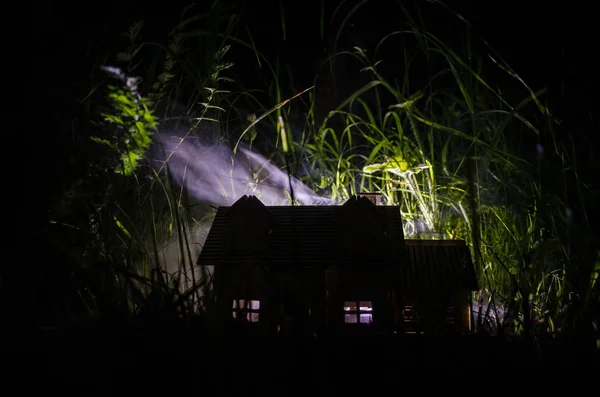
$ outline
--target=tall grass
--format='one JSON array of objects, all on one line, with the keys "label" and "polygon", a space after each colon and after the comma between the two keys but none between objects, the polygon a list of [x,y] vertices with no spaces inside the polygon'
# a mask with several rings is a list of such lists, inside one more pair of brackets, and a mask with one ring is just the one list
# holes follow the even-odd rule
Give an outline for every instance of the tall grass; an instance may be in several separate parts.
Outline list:
[{"label": "tall grass", "polygon": [[[206,125],[217,124],[220,120],[223,110],[219,105],[228,92],[221,87],[229,81],[225,73],[233,65],[225,61],[231,31],[236,22],[235,18],[223,17],[216,1],[207,13],[190,16],[182,13],[182,21],[165,40],[166,44],[144,41],[143,22],[135,22],[126,33],[125,51],[113,56],[107,65],[96,66],[109,72],[85,100],[101,106],[100,114],[95,115],[95,133],[90,143],[95,151],[103,153],[99,161],[88,165],[90,171],[85,180],[77,180],[62,198],[69,209],[67,214],[54,213],[54,222],[60,230],[55,233],[56,245],[77,263],[70,301],[61,305],[53,319],[54,324],[76,323],[95,320],[143,318],[181,320],[204,312],[210,305],[210,276],[205,269],[195,269],[198,251],[198,233],[211,215],[211,209],[194,207],[187,192],[172,180],[168,160],[158,166],[151,162],[150,152],[161,148],[152,137],[160,129],[184,130],[189,137],[206,131]],[[69,225],[78,236],[74,242],[64,230]],[[166,247],[172,240],[175,249],[168,247],[174,253],[165,258]],[[210,27],[212,21],[223,22],[224,26]],[[79,210],[73,222],[69,222],[77,207]],[[78,249],[67,244],[78,243]]]},{"label": "tall grass", "polygon": [[[163,43],[143,42],[143,24],[134,24],[127,35],[129,48],[116,56],[120,76],[95,139],[109,150],[93,175],[96,196],[84,195],[83,180],[74,185],[67,198],[69,204],[84,208],[79,227],[86,233],[84,249],[74,253],[80,279],[73,289],[79,304],[61,317],[96,318],[147,313],[153,317],[180,319],[210,311],[210,273],[193,269],[197,254],[193,233],[214,212],[209,208],[194,211],[190,194],[171,179],[168,160],[157,170],[147,159],[150,134],[158,128],[184,130],[187,136],[203,137],[207,130],[216,131],[217,139],[235,149],[243,139],[256,149],[271,153],[271,161],[293,173],[305,168],[303,180],[319,193],[340,201],[362,190],[382,192],[389,204],[400,205],[406,233],[411,238],[464,238],[472,249],[481,290],[474,295],[478,332],[506,335],[551,336],[567,330],[576,310],[582,329],[590,329],[589,302],[596,274],[593,255],[574,255],[575,243],[586,238],[586,226],[576,227],[566,197],[571,185],[586,195],[584,182],[572,176],[577,164],[543,100],[544,90],[534,91],[489,47],[487,57],[476,53],[475,33],[465,21],[466,45],[459,51],[434,35],[400,8],[398,29],[384,36],[375,48],[343,48],[340,39],[351,18],[366,2],[357,3],[334,36],[331,55],[322,63],[322,69],[336,74],[336,62],[346,57],[367,82],[332,109],[317,109],[320,79],[311,87],[296,88],[292,96],[283,97],[284,75],[280,62],[267,59],[258,49],[251,34],[241,39],[241,14],[218,8],[216,0],[207,13],[183,17]],[[229,76],[238,67],[228,60],[232,52],[242,53],[264,73],[268,82],[264,90],[236,90],[236,83]],[[290,103],[307,103],[301,139],[292,139],[292,128]],[[161,253],[165,241],[175,241],[177,255],[167,264]],[[512,83],[501,90],[485,76],[507,76]],[[396,53],[401,61],[388,69],[383,54]],[[519,101],[503,96],[507,90],[523,94]],[[135,88],[128,84],[130,75],[144,77]],[[563,184],[549,183],[549,176],[563,178]],[[572,303],[578,295],[583,304]]]},{"label": "tall grass", "polygon": [[[590,239],[584,233],[565,238],[564,230],[570,230],[573,220],[563,215],[571,210],[562,199],[566,193],[564,186],[545,183],[548,163],[561,158],[561,166],[552,169],[562,176],[575,167],[574,161],[561,146],[551,111],[543,103],[544,90],[533,91],[490,47],[488,59],[470,53],[472,32],[468,35],[464,53],[455,50],[408,17],[398,30],[387,35],[371,52],[358,47],[337,53],[333,57],[350,57],[360,63],[362,72],[370,75],[370,81],[329,112],[323,123],[307,125],[310,138],[298,145],[309,155],[312,167],[323,172],[322,181],[313,186],[330,188],[332,197],[344,199],[361,190],[382,192],[390,204],[400,205],[408,236],[415,238],[461,238],[470,243],[482,291],[476,293],[477,331],[496,334],[552,335],[566,330],[565,317],[570,309],[569,296],[589,296],[597,275],[593,268],[593,255],[577,277],[587,280],[582,289],[573,289],[573,261],[566,248],[576,239]],[[523,99],[513,104],[485,78],[484,73],[495,68],[514,80],[509,89],[522,92]],[[400,75],[385,75],[379,70],[385,59],[378,58],[379,49],[392,46],[403,56]],[[427,82],[416,88],[411,82],[418,79],[423,69],[422,60],[427,60]]]}]

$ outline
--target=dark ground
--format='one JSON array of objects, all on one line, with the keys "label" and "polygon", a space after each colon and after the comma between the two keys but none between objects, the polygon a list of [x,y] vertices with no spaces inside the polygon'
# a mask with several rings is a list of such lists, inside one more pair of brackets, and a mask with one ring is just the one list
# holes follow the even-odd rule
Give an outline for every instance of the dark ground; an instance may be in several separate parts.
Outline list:
[{"label": "dark ground", "polygon": [[81,395],[119,395],[131,389],[139,393],[181,393],[200,394],[214,391],[219,395],[257,395],[264,392],[295,394],[307,388],[311,394],[319,394],[330,388],[357,390],[365,388],[371,393],[383,387],[385,393],[394,392],[388,388],[429,390],[444,389],[455,383],[474,386],[482,383],[493,389],[518,381],[518,390],[539,382],[538,375],[556,374],[541,383],[554,387],[573,386],[573,376],[593,373],[600,363],[599,354],[554,353],[543,359],[536,357],[531,349],[519,343],[506,344],[490,337],[460,337],[439,339],[419,337],[404,337],[396,340],[372,339],[279,340],[259,338],[228,339],[203,337],[199,334],[177,332],[173,333],[138,333],[66,336],[53,341],[44,348],[34,348],[37,357],[27,372],[42,375],[45,390],[74,391]]}]

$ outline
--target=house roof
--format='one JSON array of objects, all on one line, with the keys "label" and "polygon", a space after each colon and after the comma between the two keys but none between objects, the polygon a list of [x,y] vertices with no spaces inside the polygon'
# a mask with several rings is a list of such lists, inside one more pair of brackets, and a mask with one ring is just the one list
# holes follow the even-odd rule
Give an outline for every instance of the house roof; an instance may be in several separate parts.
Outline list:
[{"label": "house roof", "polygon": [[[270,230],[266,249],[259,253],[253,250],[241,251],[232,251],[227,237],[230,233],[228,213],[232,207],[219,207],[206,241],[198,260],[198,265],[223,265],[241,263],[251,263],[286,265],[301,263],[305,265],[324,266],[338,264],[342,259],[350,266],[397,266],[405,261],[406,254],[404,249],[402,223],[399,207],[387,206],[374,206],[366,199],[362,199],[371,205],[375,216],[380,220],[383,230],[378,241],[370,242],[378,245],[377,249],[365,253],[348,251],[348,247],[340,245],[340,234],[347,236],[349,232],[360,240],[363,233],[359,230],[339,230],[340,226],[350,229],[353,224],[344,223],[340,224],[340,217],[343,213],[344,206],[270,206],[266,207],[270,215]],[[365,240],[373,233],[364,233]]]},{"label": "house roof", "polygon": [[[354,197],[343,206],[267,206],[269,230],[264,250],[234,250],[229,239],[232,206],[219,207],[205,244],[198,259],[198,266],[217,266],[241,264],[254,264],[283,266],[297,264],[312,266],[333,266],[342,263],[346,266],[367,267],[379,266],[399,268],[401,282],[405,291],[416,290],[422,291],[450,288],[478,289],[470,252],[463,240],[404,240],[400,210],[398,206],[376,206],[364,199]],[[253,198],[241,198],[248,201],[248,208],[254,208]],[[351,217],[359,213],[357,224],[352,224]],[[372,215],[378,222],[365,222]],[[361,246],[362,250],[353,250],[351,246]],[[377,230],[366,230],[362,233],[362,228],[377,228]],[[352,241],[344,246],[343,241]],[[250,222],[257,221],[255,215]],[[369,235],[377,238],[369,240]],[[244,208],[243,204],[236,208]],[[364,239],[364,244],[359,242]]]},{"label": "house roof", "polygon": [[469,248],[463,240],[416,240],[406,239],[405,244],[407,255],[407,266],[401,268],[401,280],[404,291],[433,291],[442,289],[457,288],[474,291],[479,289]]}]

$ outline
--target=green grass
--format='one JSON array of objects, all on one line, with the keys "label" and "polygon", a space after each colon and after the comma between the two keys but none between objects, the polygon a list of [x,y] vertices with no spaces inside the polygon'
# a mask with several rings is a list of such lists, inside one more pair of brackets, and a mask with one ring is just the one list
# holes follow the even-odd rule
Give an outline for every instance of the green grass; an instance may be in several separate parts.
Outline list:
[{"label": "green grass", "polygon": [[[234,148],[244,139],[260,151],[265,140],[273,147],[271,160],[282,168],[298,170],[304,161],[312,171],[303,181],[317,192],[341,201],[360,191],[382,192],[388,204],[400,205],[407,235],[412,238],[464,238],[472,249],[481,291],[474,295],[475,309],[481,311],[477,332],[506,335],[524,335],[541,341],[569,331],[569,292],[580,296],[578,332],[585,335],[590,326],[591,293],[598,269],[588,225],[565,215],[570,204],[564,199],[574,185],[581,198],[587,195],[585,181],[577,179],[577,160],[545,103],[544,91],[531,88],[491,49],[486,49],[494,58],[472,52],[483,45],[465,21],[466,36],[462,48],[455,48],[433,35],[402,8],[398,10],[398,29],[383,37],[375,48],[340,48],[345,26],[366,2],[360,2],[342,21],[320,75],[336,72],[336,60],[347,57],[367,83],[330,109],[315,109],[320,80],[285,99],[281,92],[286,80],[279,63],[262,55],[251,34],[252,27],[241,27],[241,14],[211,14],[222,10],[212,7],[210,13],[184,17],[163,43],[143,43],[141,24],[132,25],[128,50],[112,58],[126,75],[142,77],[139,96],[123,83],[112,91],[114,100],[103,112],[107,125],[100,116],[96,141],[108,144],[109,150],[93,176],[98,194],[90,198],[74,183],[67,204],[85,208],[78,220],[88,233],[82,250],[72,252],[82,281],[73,287],[79,303],[59,309],[58,320],[148,313],[176,319],[205,315],[211,305],[210,276],[204,269],[191,270],[196,260],[193,231],[210,221],[211,210],[195,213],[188,192],[177,188],[167,172],[151,168],[145,160],[151,132],[164,125],[185,130],[189,136],[201,136],[206,126],[217,131],[221,141]],[[227,60],[232,51],[246,55],[248,62],[260,66],[268,82],[262,90],[238,90],[229,75],[238,66]],[[294,141],[280,130],[291,131],[290,103],[306,103],[302,140]],[[383,49],[402,55],[400,65],[392,74],[381,56]],[[177,243],[176,263],[166,263],[160,251],[169,239]],[[507,75],[509,84],[500,88],[485,76]],[[535,152],[536,142],[546,150],[543,160],[527,154]],[[95,102],[108,91],[105,84],[88,99]],[[505,90],[522,96],[516,103],[503,97]],[[219,28],[210,25],[211,18],[222,21]],[[498,310],[507,311],[499,322]]]}]

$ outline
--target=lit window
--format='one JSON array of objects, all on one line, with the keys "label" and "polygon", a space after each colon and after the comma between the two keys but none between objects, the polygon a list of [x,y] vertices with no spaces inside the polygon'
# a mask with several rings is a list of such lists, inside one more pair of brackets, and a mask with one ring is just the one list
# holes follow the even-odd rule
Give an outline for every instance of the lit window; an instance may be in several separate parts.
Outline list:
[{"label": "lit window", "polygon": [[373,310],[371,301],[345,301],[344,304],[345,319],[345,323],[352,324],[358,323],[367,324],[372,323]]},{"label": "lit window", "polygon": [[249,322],[258,322],[259,320],[260,301],[256,300],[233,300],[233,308],[232,317],[235,319],[241,319],[245,318]]},{"label": "lit window", "polygon": [[418,316],[414,307],[415,306],[408,305],[404,307],[402,312],[403,314],[404,321],[409,322],[414,322],[418,320]]}]

